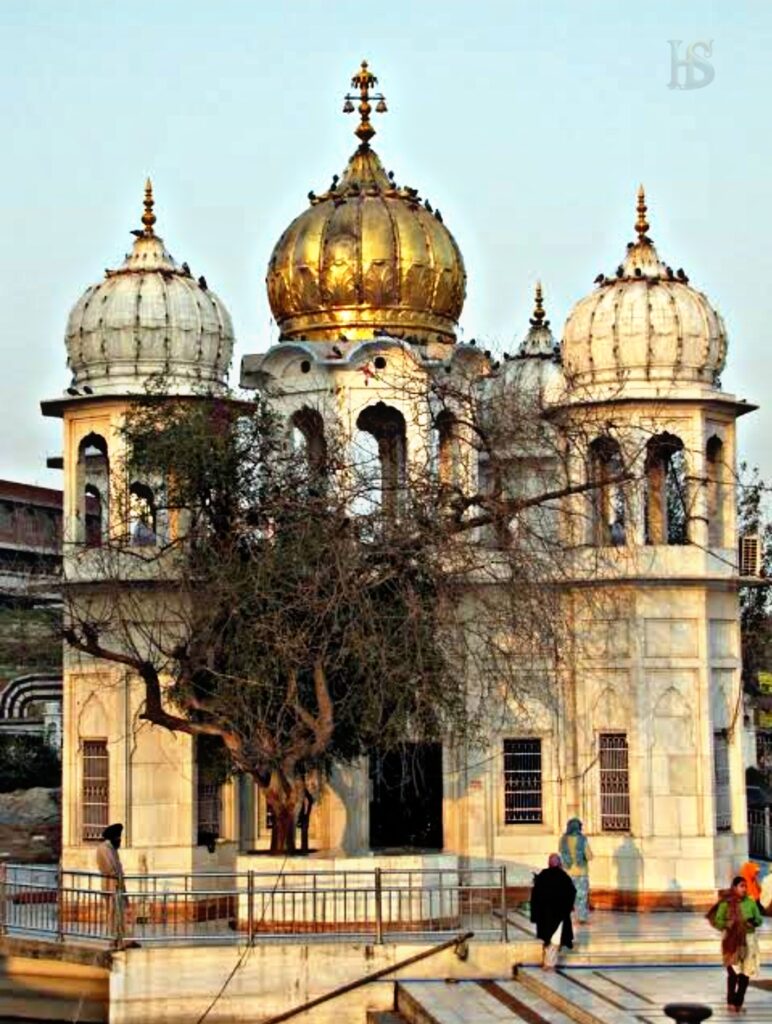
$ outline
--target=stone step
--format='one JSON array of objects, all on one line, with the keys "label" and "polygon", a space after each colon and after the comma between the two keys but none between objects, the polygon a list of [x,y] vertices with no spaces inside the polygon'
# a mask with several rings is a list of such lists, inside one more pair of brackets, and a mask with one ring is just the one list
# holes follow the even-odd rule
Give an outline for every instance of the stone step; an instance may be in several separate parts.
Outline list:
[{"label": "stone step", "polygon": [[578,1024],[640,1024],[639,1016],[626,1008],[622,1000],[591,989],[572,976],[559,971],[544,971],[532,968],[520,968],[517,974],[517,980],[527,989]]},{"label": "stone step", "polygon": [[[621,966],[603,970],[593,968],[547,972],[525,968],[518,971],[517,980],[579,1024],[659,1024],[665,1020],[664,1005],[673,1002],[703,1003],[712,1010],[711,1024],[726,1024],[739,1018],[725,1006],[725,975],[720,966],[688,966],[663,963],[655,967],[639,967]],[[772,1002],[767,991],[753,982],[747,994],[744,1019],[753,1024],[772,1024]]]},{"label": "stone step", "polygon": [[396,1010],[408,1024],[441,1024],[426,1008],[422,1001],[425,997],[421,990],[427,986],[422,983],[397,983],[395,995]]},{"label": "stone step", "polygon": [[367,1024],[406,1024],[406,1018],[395,1010],[380,1011],[372,1010],[367,1010]]},{"label": "stone step", "polygon": [[679,948],[675,946],[669,946],[657,948],[642,948],[628,951],[619,947],[607,950],[584,950],[574,953],[561,953],[560,966],[567,968],[607,965],[620,965],[625,964],[633,966],[669,964],[692,964],[721,965],[721,957],[714,944],[710,949]]},{"label": "stone step", "polygon": [[401,982],[397,984],[397,1006],[403,1020],[411,1024],[575,1024],[575,1019],[559,1010],[535,993],[517,982],[485,981],[435,982]]},{"label": "stone step", "polygon": [[523,1020],[531,1024],[574,1024],[574,1018],[570,1017],[559,1010],[521,983],[514,981],[477,982],[489,994],[510,1008],[515,1020]]}]

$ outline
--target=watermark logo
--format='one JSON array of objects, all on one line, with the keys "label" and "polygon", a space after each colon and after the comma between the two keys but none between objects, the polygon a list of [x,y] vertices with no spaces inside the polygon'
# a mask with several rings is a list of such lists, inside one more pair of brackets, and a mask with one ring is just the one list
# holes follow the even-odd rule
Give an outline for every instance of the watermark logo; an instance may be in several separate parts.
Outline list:
[{"label": "watermark logo", "polygon": [[671,50],[671,79],[667,86],[671,89],[692,90],[706,87],[715,79],[715,69],[708,58],[712,57],[713,41],[697,41],[690,44],[682,51],[682,40],[668,40]]}]

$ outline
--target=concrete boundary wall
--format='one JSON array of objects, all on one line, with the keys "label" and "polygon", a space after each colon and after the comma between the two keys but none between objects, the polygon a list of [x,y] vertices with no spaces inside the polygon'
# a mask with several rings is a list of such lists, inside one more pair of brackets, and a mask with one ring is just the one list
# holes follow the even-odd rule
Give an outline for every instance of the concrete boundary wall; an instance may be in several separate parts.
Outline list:
[{"label": "concrete boundary wall", "polygon": [[[290,1009],[338,987],[430,948],[432,944],[390,944],[376,945],[330,942],[302,943],[288,942],[256,945],[248,951],[242,965],[207,1018],[207,1024],[256,1024],[271,1016]],[[195,1024],[232,970],[245,947],[207,947],[143,948],[115,954],[110,981],[110,1024]],[[479,943],[470,940],[468,960],[462,961],[450,949],[324,1004],[293,1019],[298,1024],[365,1024],[367,1010],[393,1008],[395,979],[402,978],[438,979],[440,985],[447,978],[511,978],[514,963],[540,961],[541,944],[535,941],[505,943]]]}]

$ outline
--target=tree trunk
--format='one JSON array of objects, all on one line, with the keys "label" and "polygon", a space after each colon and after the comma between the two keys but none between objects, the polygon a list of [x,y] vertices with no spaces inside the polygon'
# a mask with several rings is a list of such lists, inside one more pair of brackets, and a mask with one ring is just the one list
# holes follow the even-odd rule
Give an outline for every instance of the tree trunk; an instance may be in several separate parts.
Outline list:
[{"label": "tree trunk", "polygon": [[294,807],[285,805],[273,806],[269,803],[271,809],[273,822],[272,827],[270,853],[277,855],[286,854],[290,855],[296,853],[296,811]]},{"label": "tree trunk", "polygon": [[277,855],[293,855],[296,851],[296,832],[304,788],[302,781],[295,779],[288,779],[282,771],[274,770],[265,789],[267,807],[271,810],[272,824],[270,853]]}]

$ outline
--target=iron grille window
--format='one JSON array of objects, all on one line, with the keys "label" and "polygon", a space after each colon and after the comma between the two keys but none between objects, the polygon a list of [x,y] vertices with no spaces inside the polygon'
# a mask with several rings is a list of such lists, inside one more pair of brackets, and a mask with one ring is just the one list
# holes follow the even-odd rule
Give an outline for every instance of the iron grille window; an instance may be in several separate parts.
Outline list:
[{"label": "iron grille window", "polygon": [[714,778],[715,800],[716,830],[720,832],[731,831],[732,824],[731,817],[731,800],[728,737],[722,732],[714,732]]},{"label": "iron grille window", "polygon": [[772,770],[772,731],[765,729],[757,729],[756,734],[757,764],[762,771],[768,771]]},{"label": "iron grille window", "polygon": [[199,833],[207,833],[216,837],[221,836],[221,788],[220,784],[203,781],[199,781],[197,789],[197,827]]},{"label": "iron grille window", "polygon": [[542,762],[541,739],[504,739],[504,766],[505,824],[542,823],[543,819],[542,800]]},{"label": "iron grille window", "polygon": [[101,839],[103,830],[109,823],[109,759],[106,740],[88,740],[83,742],[82,807],[82,841],[97,841]]},{"label": "iron grille window", "polygon": [[629,764],[627,735],[622,733],[600,734],[599,741],[600,787],[601,803],[601,830],[611,832],[630,832]]}]

